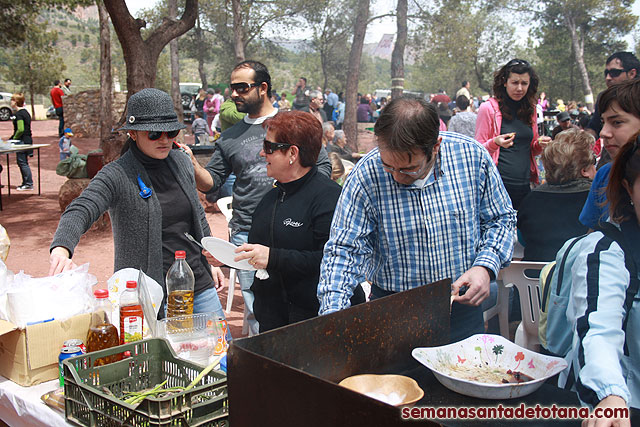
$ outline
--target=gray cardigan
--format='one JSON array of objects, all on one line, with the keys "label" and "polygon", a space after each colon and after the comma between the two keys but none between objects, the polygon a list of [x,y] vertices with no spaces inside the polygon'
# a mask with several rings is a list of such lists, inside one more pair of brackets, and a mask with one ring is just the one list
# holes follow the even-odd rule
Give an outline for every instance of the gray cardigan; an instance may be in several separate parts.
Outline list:
[{"label": "gray cardigan", "polygon": [[[145,184],[150,187],[151,182],[142,164],[136,159],[131,151],[127,151],[123,156],[103,168],[91,181],[87,187],[66,209],[62,215],[50,249],[59,246],[65,247],[72,254],[81,237],[105,211],[109,211],[114,239],[114,271],[130,267],[142,270],[164,287],[164,279],[162,251],[162,216],[161,207],[155,192],[145,200],[139,194],[140,190],[137,180],[138,173]],[[188,156],[180,150],[171,150],[167,160],[168,165],[190,202],[192,207],[195,236],[197,240],[210,235],[210,229],[195,186],[194,169]]]}]

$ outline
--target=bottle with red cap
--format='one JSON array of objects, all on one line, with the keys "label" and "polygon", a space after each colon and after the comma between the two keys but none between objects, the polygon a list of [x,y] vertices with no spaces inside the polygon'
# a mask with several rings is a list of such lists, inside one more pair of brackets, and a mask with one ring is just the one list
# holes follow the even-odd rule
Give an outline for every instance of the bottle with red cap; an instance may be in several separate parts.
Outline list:
[{"label": "bottle with red cap", "polygon": [[125,290],[120,297],[120,307],[119,311],[120,317],[120,344],[123,344],[143,339],[143,310],[138,295],[136,281],[127,281]]},{"label": "bottle with red cap", "polygon": [[175,260],[166,275],[167,296],[167,316],[168,318],[193,314],[194,294],[194,275],[186,260],[186,252],[181,250],[175,251]]},{"label": "bottle with red cap", "polygon": [[[119,345],[118,331],[111,321],[113,307],[109,299],[109,293],[107,289],[99,289],[94,292],[94,304],[89,331],[87,337],[87,352],[92,352],[109,348]],[[98,359],[92,365],[99,366],[114,362],[120,359],[119,354]]]}]

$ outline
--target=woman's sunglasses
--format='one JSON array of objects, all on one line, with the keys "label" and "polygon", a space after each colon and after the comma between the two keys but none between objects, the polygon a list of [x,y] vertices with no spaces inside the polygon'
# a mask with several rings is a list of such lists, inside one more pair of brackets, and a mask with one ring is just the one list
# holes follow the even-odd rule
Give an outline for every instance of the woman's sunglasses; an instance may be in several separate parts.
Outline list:
[{"label": "woman's sunglasses", "polygon": [[168,139],[170,139],[174,138],[179,134],[180,130],[175,130],[173,131],[164,132],[158,131],[148,131],[148,138],[153,141],[157,140],[161,138],[163,133],[166,133]]},{"label": "woman's sunglasses", "polygon": [[272,154],[276,150],[281,150],[286,149],[292,146],[292,144],[272,142],[266,139],[264,139],[263,144],[263,149],[266,155],[267,154]]},{"label": "woman's sunglasses", "polygon": [[506,64],[506,67],[512,67],[520,65],[528,67],[531,65],[525,60],[517,59],[513,59]]},{"label": "woman's sunglasses", "polygon": [[257,87],[261,85],[261,82],[250,83],[242,82],[240,83],[231,83],[230,86],[230,90],[242,95],[248,93],[253,87]]}]

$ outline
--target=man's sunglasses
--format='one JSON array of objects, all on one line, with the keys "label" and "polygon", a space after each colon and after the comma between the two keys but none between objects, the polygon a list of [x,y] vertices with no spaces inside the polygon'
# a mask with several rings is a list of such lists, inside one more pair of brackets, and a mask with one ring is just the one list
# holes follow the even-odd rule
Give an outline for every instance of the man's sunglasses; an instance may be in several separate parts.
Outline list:
[{"label": "man's sunglasses", "polygon": [[604,76],[606,79],[607,75],[609,75],[613,78],[616,78],[618,77],[623,73],[628,71],[624,69],[605,69],[604,72]]},{"label": "man's sunglasses", "polygon": [[263,144],[263,149],[266,155],[267,154],[272,154],[276,150],[281,150],[286,149],[292,146],[292,144],[282,143],[272,142],[266,139],[264,139]]},{"label": "man's sunglasses", "polygon": [[239,94],[245,94],[249,92],[253,87],[259,87],[261,84],[261,82],[250,83],[242,82],[240,83],[231,83],[230,86],[231,91],[235,91]]},{"label": "man's sunglasses", "polygon": [[180,130],[176,130],[172,131],[165,132],[157,131],[148,131],[148,138],[153,141],[157,140],[161,138],[163,133],[165,133],[166,134],[168,139],[170,139],[174,138],[179,134]]}]

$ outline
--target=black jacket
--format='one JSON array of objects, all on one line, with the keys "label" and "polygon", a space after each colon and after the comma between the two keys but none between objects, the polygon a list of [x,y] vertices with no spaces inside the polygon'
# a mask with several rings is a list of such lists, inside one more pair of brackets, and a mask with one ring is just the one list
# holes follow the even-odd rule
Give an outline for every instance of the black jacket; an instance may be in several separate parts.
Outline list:
[{"label": "black jacket", "polygon": [[248,242],[268,246],[270,250],[267,268],[270,277],[265,280],[255,279],[252,288],[257,294],[267,292],[281,293],[284,300],[305,309],[318,311],[317,287],[324,246],[328,238],[335,207],[341,191],[341,187],[317,171],[315,165],[306,175],[295,181],[287,183],[276,183],[276,187],[269,191],[258,205],[254,213]]}]

